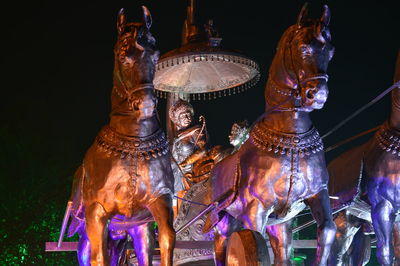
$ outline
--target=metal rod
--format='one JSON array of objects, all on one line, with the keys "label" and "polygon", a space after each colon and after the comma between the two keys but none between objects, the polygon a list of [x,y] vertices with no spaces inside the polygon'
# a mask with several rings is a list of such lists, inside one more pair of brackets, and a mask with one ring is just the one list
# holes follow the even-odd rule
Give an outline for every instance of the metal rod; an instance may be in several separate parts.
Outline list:
[{"label": "metal rod", "polygon": [[57,244],[57,248],[60,248],[63,240],[66,228],[70,215],[70,214],[72,207],[72,201],[68,201],[66,209],[63,220],[59,237]]},{"label": "metal rod", "polygon": [[380,124],[379,126],[377,126],[368,130],[362,132],[356,135],[342,141],[325,149],[325,153],[326,153],[337,148],[341,146],[358,138],[370,133],[378,130],[381,126]]},{"label": "metal rod", "polygon": [[[315,219],[305,223],[297,227],[292,230],[292,233],[295,233],[300,231],[316,223]],[[346,206],[339,208],[340,209],[334,211],[333,213],[332,211],[332,215],[337,213],[349,207],[350,206]]]},{"label": "metal rod", "polygon": [[189,226],[191,225],[204,215],[216,208],[218,206],[218,202],[215,202],[211,204],[197,215],[191,220],[185,224],[178,230],[177,229],[176,234],[178,234],[182,232],[184,230]]},{"label": "metal rod", "polygon": [[333,128],[321,137],[321,139],[324,139],[330,135],[341,127],[353,118],[359,114],[363,111],[371,106],[381,99],[387,94],[396,88],[399,88],[400,86],[400,81],[398,81],[395,83],[376,97],[368,103],[357,110],[345,119],[338,124]]}]

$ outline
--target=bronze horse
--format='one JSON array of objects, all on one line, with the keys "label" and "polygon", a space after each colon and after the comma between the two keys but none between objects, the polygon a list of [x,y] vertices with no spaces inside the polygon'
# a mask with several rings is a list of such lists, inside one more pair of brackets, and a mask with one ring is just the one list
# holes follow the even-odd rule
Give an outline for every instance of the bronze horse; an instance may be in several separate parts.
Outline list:
[{"label": "bronze horse", "polygon": [[319,265],[325,265],[336,230],[332,218],[327,189],[328,177],[325,161],[322,142],[308,115],[313,110],[322,108],[328,96],[327,80],[328,82],[327,68],[334,51],[328,26],[330,18],[330,10],[326,5],[320,19],[310,19],[305,5],[298,16],[297,23],[286,30],[278,44],[277,51],[270,68],[268,81],[265,90],[266,110],[251,129],[250,137],[235,154],[228,156],[213,168],[209,197],[209,202],[217,202],[218,206],[208,215],[204,231],[208,231],[216,224],[218,233],[215,242],[215,258],[217,265],[225,265],[227,237],[242,224],[245,228],[265,234],[267,229],[275,255],[275,265],[290,265],[289,255],[286,249],[290,245],[285,225],[278,225],[292,218],[307,205],[311,208],[312,213],[318,224],[318,248],[315,262]]},{"label": "bronze horse", "polygon": [[155,40],[149,31],[152,23],[151,16],[147,8],[143,7],[143,23],[127,23],[123,9],[119,12],[117,25],[118,39],[114,49],[115,57],[112,92],[111,97],[112,109],[109,123],[99,133],[93,145],[89,148],[75,177],[72,198],[75,204],[73,211],[76,219],[84,218],[85,226],[80,226],[81,240],[78,252],[87,256],[79,262],[86,265],[89,256],[91,265],[109,265],[110,263],[106,249],[108,229],[116,231],[123,229],[127,230],[134,240],[135,249],[140,265],[152,265],[152,236],[149,231],[147,223],[155,220],[159,227],[159,241],[161,253],[161,265],[172,265],[175,234],[172,224],[173,215],[172,210],[173,176],[170,164],[170,157],[167,140],[161,128],[156,109],[157,101],[154,93],[153,80],[159,52],[155,50]]},{"label": "bronze horse", "polygon": [[[331,178],[330,189],[331,194],[339,196],[339,200],[333,202],[333,208],[339,208],[348,204],[348,209],[339,213],[335,219],[338,229],[330,260],[330,265],[342,265],[347,263],[345,255],[356,234],[359,234],[362,240],[363,229],[371,220],[377,240],[377,260],[382,265],[392,265],[394,256],[396,260],[396,265],[400,265],[400,218],[398,214],[400,210],[400,115],[400,88],[396,87],[392,92],[392,100],[390,117],[367,143],[349,150],[331,162],[328,167]],[[367,240],[364,245],[352,253],[353,265],[365,265],[369,259],[370,246]],[[394,81],[400,82],[400,51],[399,53],[396,66]]]}]

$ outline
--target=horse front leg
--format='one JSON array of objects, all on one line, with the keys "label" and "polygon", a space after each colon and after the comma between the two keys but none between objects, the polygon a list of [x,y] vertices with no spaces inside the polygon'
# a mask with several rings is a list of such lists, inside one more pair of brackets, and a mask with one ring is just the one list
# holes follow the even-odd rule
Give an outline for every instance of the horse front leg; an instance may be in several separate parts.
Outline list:
[{"label": "horse front leg", "polygon": [[226,263],[226,254],[227,240],[232,233],[240,229],[241,223],[233,217],[226,212],[224,216],[216,226],[216,231],[214,241],[214,251],[215,255],[214,260],[216,266],[224,266]]},{"label": "horse front leg", "polygon": [[377,240],[377,259],[380,264],[386,266],[392,265],[393,261],[393,248],[392,235],[394,224],[395,219],[395,215],[393,207],[391,203],[385,199],[380,199],[380,201],[371,201],[372,205],[371,213],[373,226]]},{"label": "horse front leg", "polygon": [[111,266],[116,266],[121,265],[123,264],[126,258],[127,236],[127,232],[124,230],[108,230],[109,232],[109,237],[107,242],[108,250],[108,255],[110,256]]},{"label": "horse front leg", "polygon": [[105,210],[101,204],[96,202],[86,208],[85,207],[85,211],[86,229],[88,238],[90,242],[90,260],[91,266],[99,266],[110,265],[109,260],[106,249],[107,238],[107,234],[106,230],[109,214]]},{"label": "horse front leg", "polygon": [[394,225],[393,232],[393,240],[395,259],[395,264],[396,266],[400,266],[400,222],[396,222]]},{"label": "horse front leg", "polygon": [[329,197],[327,190],[325,188],[312,197],[307,199],[305,203],[309,205],[313,217],[316,221],[318,227],[317,232],[317,246],[316,257],[313,265],[327,265],[327,262],[332,243],[334,242],[336,230],[336,227],[332,219],[332,214]]},{"label": "horse front leg", "polygon": [[334,220],[337,230],[334,242],[331,247],[331,250],[329,258],[328,265],[333,266],[340,266],[348,264],[346,254],[349,248],[353,241],[353,239],[357,232],[360,228],[360,225],[355,224],[357,218],[347,213],[345,209],[337,214]]},{"label": "horse front leg", "polygon": [[350,261],[350,265],[357,266],[363,266],[367,264],[369,262],[371,253],[371,239],[370,235],[368,235],[364,234],[363,230],[361,228],[355,235],[353,239],[353,244],[348,255]]},{"label": "horse front leg", "polygon": [[268,235],[271,246],[274,253],[274,265],[279,266],[287,266],[291,265],[290,258],[292,250],[292,232],[290,228],[291,220],[281,224],[271,225],[266,227],[266,231]]},{"label": "horse front leg", "polygon": [[158,198],[147,207],[153,216],[158,226],[159,230],[159,242],[161,257],[161,266],[172,265],[173,261],[173,251],[175,244],[175,240],[176,236],[172,225],[173,219],[172,200],[170,195],[163,195]]},{"label": "horse front leg", "polygon": [[128,230],[128,231],[131,236],[133,240],[135,252],[138,260],[138,264],[142,266],[147,266],[152,265],[152,261],[154,249],[154,236],[153,223],[147,223],[142,225],[136,226]]},{"label": "horse front leg", "polygon": [[79,231],[79,239],[77,251],[78,262],[80,266],[90,266],[90,242],[87,235],[86,230],[83,230]]}]

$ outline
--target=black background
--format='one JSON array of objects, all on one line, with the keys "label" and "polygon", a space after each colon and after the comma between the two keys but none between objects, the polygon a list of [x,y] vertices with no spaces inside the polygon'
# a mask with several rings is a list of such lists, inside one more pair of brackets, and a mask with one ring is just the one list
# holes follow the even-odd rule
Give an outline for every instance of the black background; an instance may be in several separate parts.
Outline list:
[{"label": "black background", "polygon": [[[128,21],[142,19],[140,5],[147,5],[153,17],[152,31],[161,54],[180,46],[182,25],[186,15],[186,0],[135,1],[80,2],[62,1],[32,1],[28,3],[15,2],[9,8],[2,8],[2,21],[1,60],[2,70],[0,102],[0,171],[3,221],[9,222],[18,214],[17,209],[24,213],[29,206],[30,214],[21,216],[27,225],[31,216],[39,216],[46,202],[58,202],[63,210],[68,199],[71,177],[100,128],[108,122],[113,64],[113,46],[116,39],[116,15],[121,6],[127,9]],[[329,5],[332,15],[330,27],[332,38],[336,51],[328,69],[330,94],[324,109],[312,112],[313,122],[322,135],[392,84],[395,62],[399,46],[400,34],[399,1],[310,1],[311,16],[320,17],[323,2]],[[200,23],[204,24],[205,19],[212,18],[223,38],[222,46],[239,50],[258,62],[261,68],[261,80],[256,86],[241,94],[208,101],[193,101],[196,115],[205,115],[212,143],[228,145],[228,133],[233,122],[246,119],[251,123],[264,111],[263,92],[267,74],[278,40],[286,28],[295,23],[303,1],[287,0],[275,1],[199,0]],[[390,97],[386,96],[383,100],[363,113],[325,140],[326,147],[366,129],[376,126],[388,118],[390,109]],[[328,159],[366,139],[366,137],[327,154]],[[165,120],[165,100],[160,100],[159,111],[161,119]],[[15,230],[10,230],[10,234],[17,238]],[[62,210],[59,219],[61,225]]]}]

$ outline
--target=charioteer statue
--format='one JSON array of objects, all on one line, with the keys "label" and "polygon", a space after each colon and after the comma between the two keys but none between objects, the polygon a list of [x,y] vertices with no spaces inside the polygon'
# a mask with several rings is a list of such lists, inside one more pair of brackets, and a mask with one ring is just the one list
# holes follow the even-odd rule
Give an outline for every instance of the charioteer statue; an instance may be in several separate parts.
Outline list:
[{"label": "charioteer statue", "polygon": [[175,191],[188,190],[192,185],[205,179],[206,177],[202,175],[198,176],[193,173],[193,166],[195,162],[205,156],[208,152],[208,139],[209,139],[205,124],[205,120],[201,115],[200,119],[203,124],[194,124],[194,110],[190,103],[184,100],[180,99],[170,108],[169,113],[170,118],[176,127],[177,131],[177,136],[174,140],[172,146],[172,151],[173,161],[172,166],[175,178]]},{"label": "charioteer statue", "polygon": [[194,152],[183,161],[180,165],[183,169],[184,168],[190,165],[191,167],[191,172],[187,173],[186,176],[187,179],[195,181],[195,183],[208,179],[210,176],[212,168],[220,161],[227,156],[237,151],[242,144],[246,141],[249,136],[249,130],[247,126],[247,121],[242,121],[233,124],[229,136],[229,141],[232,147],[226,148],[221,145],[217,145],[213,146],[208,149],[200,149]]},{"label": "charioteer statue", "polygon": [[[247,125],[247,121],[241,121],[233,124],[229,136],[229,141],[232,146],[228,148],[219,145],[209,148],[197,149],[182,162],[180,163],[180,167],[185,170],[189,165],[191,170],[185,174],[194,181],[194,177],[201,177],[186,190],[181,191],[177,193],[180,198],[175,220],[174,225],[175,230],[179,230],[182,226],[186,224],[203,210],[205,197],[209,188],[210,182],[206,181],[210,178],[212,167],[227,156],[237,151],[240,146],[249,136],[249,130]],[[191,263],[206,265],[213,260],[214,254],[213,248],[200,246],[196,248],[178,249],[174,250],[174,263],[178,265],[182,264]],[[214,232],[204,233],[202,231],[206,217],[202,217],[193,224],[185,228],[182,232],[177,234],[177,241],[199,242],[206,241],[214,241]],[[204,146],[208,147],[209,143]],[[195,126],[190,128],[196,128]]]}]

